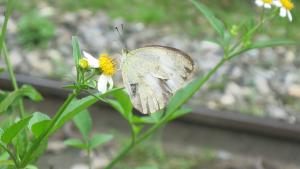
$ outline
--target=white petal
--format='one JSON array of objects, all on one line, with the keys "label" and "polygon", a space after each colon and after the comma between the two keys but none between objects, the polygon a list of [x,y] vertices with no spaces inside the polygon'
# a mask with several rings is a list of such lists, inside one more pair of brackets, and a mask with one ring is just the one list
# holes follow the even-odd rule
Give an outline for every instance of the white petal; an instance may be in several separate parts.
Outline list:
[{"label": "white petal", "polygon": [[255,3],[256,5],[260,7],[264,5],[264,2],[261,0],[256,0]]},{"label": "white petal", "polygon": [[106,76],[102,74],[103,75],[100,75],[98,80],[97,87],[99,92],[101,93],[105,93],[107,90],[107,86],[108,80],[107,76]]},{"label": "white petal", "polygon": [[272,7],[271,4],[266,3],[265,5],[264,3],[264,8],[266,8],[270,9]]},{"label": "white petal", "polygon": [[281,8],[280,11],[280,16],[282,17],[286,17],[287,13],[287,10],[285,8]]},{"label": "white petal", "polygon": [[113,80],[111,76],[108,76],[108,82],[109,86],[108,88],[110,91],[113,87]]},{"label": "white petal", "polygon": [[98,59],[95,58],[90,54],[84,51],[83,50],[83,55],[88,61],[90,67],[94,68],[98,68],[99,67],[99,63]]},{"label": "white petal", "polygon": [[111,76],[108,76],[101,74],[99,77],[97,85],[98,90],[100,93],[104,93],[108,90],[112,89],[113,87],[113,80]]},{"label": "white petal", "polygon": [[293,17],[292,19],[292,15],[290,11],[287,11],[288,17],[290,22],[291,20],[292,22]]},{"label": "white petal", "polygon": [[280,1],[279,0],[275,0],[274,2],[273,0],[273,4],[278,7],[282,7],[282,5]]}]

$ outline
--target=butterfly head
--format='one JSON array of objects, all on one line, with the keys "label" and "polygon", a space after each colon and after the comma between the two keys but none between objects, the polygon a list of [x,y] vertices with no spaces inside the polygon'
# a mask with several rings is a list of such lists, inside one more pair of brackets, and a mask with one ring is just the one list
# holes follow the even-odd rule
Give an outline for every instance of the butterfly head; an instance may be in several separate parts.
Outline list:
[{"label": "butterfly head", "polygon": [[122,51],[122,56],[128,56],[126,55],[130,52],[129,51],[127,48],[123,48]]}]

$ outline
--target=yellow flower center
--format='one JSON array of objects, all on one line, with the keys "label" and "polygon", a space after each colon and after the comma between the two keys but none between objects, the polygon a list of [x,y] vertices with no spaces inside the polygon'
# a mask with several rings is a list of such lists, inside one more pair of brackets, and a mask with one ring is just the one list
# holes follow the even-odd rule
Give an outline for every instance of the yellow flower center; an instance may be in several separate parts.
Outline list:
[{"label": "yellow flower center", "polygon": [[261,0],[265,3],[271,4],[273,1],[274,0]]},{"label": "yellow flower center", "polygon": [[84,69],[87,69],[89,66],[89,64],[87,60],[88,59],[82,58],[79,60],[79,66]]},{"label": "yellow flower center", "polygon": [[280,1],[284,8],[286,8],[288,10],[292,10],[294,7],[294,3],[290,0],[280,0]]},{"label": "yellow flower center", "polygon": [[110,76],[114,75],[116,71],[115,64],[112,58],[107,55],[109,54],[100,54],[98,61],[99,59],[99,66],[101,69],[104,75],[106,75]]}]

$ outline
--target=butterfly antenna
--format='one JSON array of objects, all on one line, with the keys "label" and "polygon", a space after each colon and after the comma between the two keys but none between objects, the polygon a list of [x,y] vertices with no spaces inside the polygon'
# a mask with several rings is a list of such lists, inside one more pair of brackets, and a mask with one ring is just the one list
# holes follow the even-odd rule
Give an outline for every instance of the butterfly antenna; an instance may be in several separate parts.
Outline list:
[{"label": "butterfly antenna", "polygon": [[124,49],[125,50],[127,51],[127,46],[124,35],[124,26],[125,25],[121,24],[121,32],[117,26],[115,28],[117,32],[118,37],[121,43],[121,45]]}]

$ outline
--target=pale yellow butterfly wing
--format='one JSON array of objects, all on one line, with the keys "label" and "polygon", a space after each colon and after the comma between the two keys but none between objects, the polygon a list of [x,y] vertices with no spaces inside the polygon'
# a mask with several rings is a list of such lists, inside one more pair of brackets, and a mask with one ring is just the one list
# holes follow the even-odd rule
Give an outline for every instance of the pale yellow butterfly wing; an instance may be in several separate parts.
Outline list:
[{"label": "pale yellow butterfly wing", "polygon": [[144,114],[152,113],[164,108],[168,102],[170,97],[179,89],[188,83],[195,69],[194,61],[186,54],[179,50],[174,48],[162,46],[158,46],[149,46],[141,48],[122,54],[121,63],[121,68],[124,85],[129,94],[134,107]]}]

